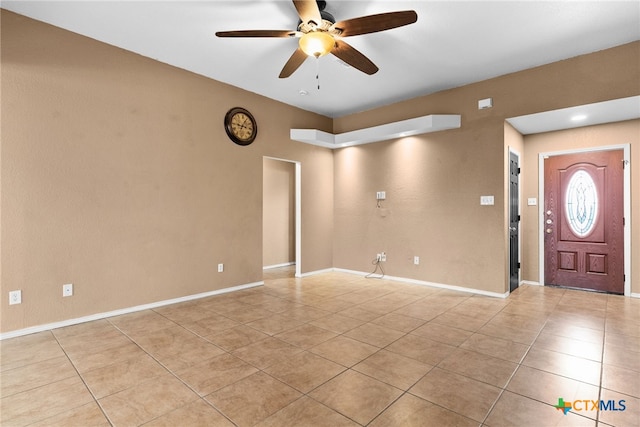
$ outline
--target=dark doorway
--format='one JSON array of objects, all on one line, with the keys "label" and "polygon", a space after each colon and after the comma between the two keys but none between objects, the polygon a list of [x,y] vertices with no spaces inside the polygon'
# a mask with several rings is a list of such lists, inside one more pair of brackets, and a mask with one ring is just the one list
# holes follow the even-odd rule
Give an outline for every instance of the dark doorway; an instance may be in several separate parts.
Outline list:
[{"label": "dark doorway", "polygon": [[520,172],[519,163],[519,156],[513,152],[509,153],[510,164],[509,171],[510,171],[509,184],[509,230],[510,252],[510,292],[514,291],[519,285],[519,271],[520,267],[519,256],[519,224],[520,220],[519,205],[519,176]]}]

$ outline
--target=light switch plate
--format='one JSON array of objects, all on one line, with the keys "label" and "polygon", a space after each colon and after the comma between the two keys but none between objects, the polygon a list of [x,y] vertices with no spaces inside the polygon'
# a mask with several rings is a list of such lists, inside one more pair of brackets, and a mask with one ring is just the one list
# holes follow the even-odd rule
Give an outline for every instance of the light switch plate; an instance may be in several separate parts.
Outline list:
[{"label": "light switch plate", "polygon": [[527,205],[530,206],[536,206],[537,204],[537,199],[535,198],[528,198],[527,201]]},{"label": "light switch plate", "polygon": [[493,195],[490,195],[486,196],[481,196],[480,200],[480,204],[483,205],[494,205],[494,197]]}]

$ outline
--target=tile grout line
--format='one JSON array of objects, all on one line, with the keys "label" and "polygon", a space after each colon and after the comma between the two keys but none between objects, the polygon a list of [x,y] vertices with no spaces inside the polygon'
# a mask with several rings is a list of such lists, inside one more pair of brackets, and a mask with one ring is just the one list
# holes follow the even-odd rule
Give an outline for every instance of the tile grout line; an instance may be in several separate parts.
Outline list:
[{"label": "tile grout line", "polygon": [[[487,420],[502,396],[507,389],[510,383],[522,365],[522,363],[530,351],[533,345],[538,338],[542,332],[548,321],[549,315],[547,315],[544,323],[534,338],[531,342],[527,349],[517,364],[517,367],[512,373],[507,381],[501,389],[497,397],[487,412],[481,424],[482,426],[486,425]],[[560,299],[554,304],[554,311],[557,306]],[[508,305],[500,310],[496,315],[504,310]]]},{"label": "tile grout line", "polygon": [[113,422],[107,414],[104,409],[100,402],[96,397],[94,393],[88,385],[82,375],[79,371],[75,364],[68,354],[64,347],[60,342],[58,338],[53,331],[52,329],[51,334],[54,338],[69,361],[73,367],[74,370],[85,387],[92,397],[94,401],[107,421],[108,421],[111,426],[115,426]]},{"label": "tile grout line", "polygon": [[[139,348],[167,371],[168,373],[179,381],[195,394],[197,398],[213,408],[225,418],[229,420],[233,424],[235,424],[227,415],[209,401],[181,378],[141,345],[119,327],[113,323],[109,322],[112,326],[118,330],[130,340]],[[149,420],[145,421],[145,424],[176,410],[185,407],[193,402],[188,402],[179,407],[173,408],[169,411]],[[185,327],[181,324],[152,309],[157,314],[163,317],[179,326],[183,329],[194,334],[194,335],[199,336]],[[226,350],[219,347],[212,343],[210,343],[227,354],[230,354]],[[144,381],[143,383],[159,377],[157,376]],[[137,386],[137,384],[129,388]]]}]

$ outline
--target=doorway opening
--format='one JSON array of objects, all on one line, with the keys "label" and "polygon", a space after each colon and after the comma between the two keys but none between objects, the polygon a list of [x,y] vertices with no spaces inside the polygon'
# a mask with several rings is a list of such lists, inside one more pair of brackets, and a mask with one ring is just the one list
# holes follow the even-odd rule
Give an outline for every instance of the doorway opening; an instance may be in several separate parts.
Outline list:
[{"label": "doorway opening", "polygon": [[265,276],[271,276],[301,277],[301,166],[299,162],[271,157],[263,157],[263,237],[262,241],[263,255],[263,268]]},{"label": "doorway opening", "polygon": [[590,149],[543,153],[539,154],[539,200],[544,201],[539,207],[540,284],[551,285],[629,295],[631,279],[630,264],[630,176],[629,153],[631,147],[627,144]]},{"label": "doorway opening", "polygon": [[519,161],[519,154],[510,148],[509,155],[509,283],[509,291],[512,292],[519,287],[520,279],[520,206],[519,202],[520,198],[519,181],[520,172]]}]

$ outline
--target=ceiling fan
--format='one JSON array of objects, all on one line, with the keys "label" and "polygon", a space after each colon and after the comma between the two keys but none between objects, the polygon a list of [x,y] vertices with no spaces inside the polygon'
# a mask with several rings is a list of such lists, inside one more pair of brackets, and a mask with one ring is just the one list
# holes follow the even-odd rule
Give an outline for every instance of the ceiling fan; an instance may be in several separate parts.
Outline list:
[{"label": "ceiling fan", "polygon": [[388,30],[417,22],[417,14],[414,10],[392,12],[370,15],[336,22],[335,18],[329,13],[325,11],[326,1],[306,0],[292,0],[300,18],[297,30],[252,30],[224,31],[216,32],[217,37],[262,37],[285,38],[299,38],[299,46],[286,63],[278,77],[283,78],[290,77],[309,56],[318,58],[330,53],[355,68],[369,75],[376,73],[379,69],[371,60],[347,43],[341,38]]}]

